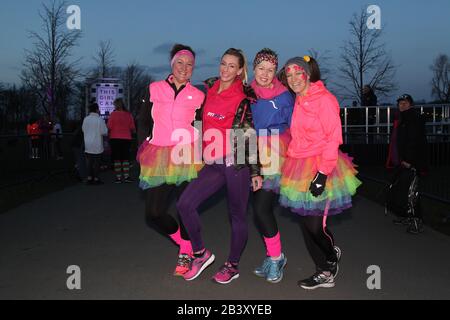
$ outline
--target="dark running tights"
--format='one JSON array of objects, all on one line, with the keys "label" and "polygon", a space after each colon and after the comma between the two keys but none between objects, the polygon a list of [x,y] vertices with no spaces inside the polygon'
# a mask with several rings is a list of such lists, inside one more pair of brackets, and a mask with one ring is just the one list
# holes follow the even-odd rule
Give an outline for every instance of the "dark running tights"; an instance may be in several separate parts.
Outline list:
[{"label": "dark running tights", "polygon": [[272,238],[278,233],[278,229],[277,222],[274,215],[274,206],[278,195],[270,191],[261,189],[253,193],[253,208],[255,216],[256,222],[263,236],[267,238]]},{"label": "dark running tights", "polygon": [[[145,199],[146,203],[145,208],[146,224],[151,227],[155,225],[164,233],[168,235],[176,233],[179,227],[179,225],[175,218],[168,213],[169,207],[173,199],[177,200],[188,184],[187,181],[179,186],[163,184],[163,185],[157,187],[146,189]],[[188,235],[184,227],[180,222],[181,233],[182,239],[189,240]]]},{"label": "dark running tights", "polygon": [[334,240],[333,236],[327,227],[323,228],[323,216],[302,216],[300,219],[300,223],[306,246],[318,270],[329,270],[327,262],[336,262],[336,255],[333,248],[334,246]]}]

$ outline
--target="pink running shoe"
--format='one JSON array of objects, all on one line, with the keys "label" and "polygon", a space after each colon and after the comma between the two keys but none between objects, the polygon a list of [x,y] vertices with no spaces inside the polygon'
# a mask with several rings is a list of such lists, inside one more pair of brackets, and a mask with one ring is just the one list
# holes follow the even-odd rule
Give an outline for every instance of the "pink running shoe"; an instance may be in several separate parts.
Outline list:
[{"label": "pink running shoe", "polygon": [[239,272],[237,268],[227,261],[219,270],[215,275],[213,278],[214,281],[221,284],[227,284],[231,282],[233,280],[238,278],[239,276]]},{"label": "pink running shoe", "polygon": [[193,280],[199,276],[203,270],[207,268],[208,266],[214,262],[215,258],[214,254],[212,254],[209,250],[205,249],[205,251],[201,257],[196,257],[194,256],[191,261],[189,271],[186,272],[183,276],[185,280],[189,281]]},{"label": "pink running shoe", "polygon": [[186,254],[180,254],[178,257],[177,264],[176,268],[174,272],[174,276],[183,276],[188,270],[189,272],[189,268],[192,258],[190,255]]}]

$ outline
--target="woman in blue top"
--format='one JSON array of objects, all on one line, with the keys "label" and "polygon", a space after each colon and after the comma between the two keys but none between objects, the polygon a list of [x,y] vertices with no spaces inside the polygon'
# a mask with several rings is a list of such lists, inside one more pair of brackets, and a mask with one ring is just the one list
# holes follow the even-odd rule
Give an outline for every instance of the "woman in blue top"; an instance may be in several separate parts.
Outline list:
[{"label": "woman in blue top", "polygon": [[261,164],[261,172],[264,180],[262,189],[254,193],[253,206],[257,223],[263,236],[266,247],[266,257],[261,266],[256,268],[254,272],[257,276],[264,277],[268,282],[276,283],[282,280],[284,268],[287,260],[282,251],[280,235],[274,213],[274,205],[277,199],[281,174],[281,167],[285,158],[290,139],[289,129],[294,103],[294,97],[289,91],[275,76],[278,65],[278,56],[272,49],[264,48],[256,54],[253,64],[255,78],[251,85],[257,96],[257,100],[251,106],[254,124],[258,137],[259,160]]}]

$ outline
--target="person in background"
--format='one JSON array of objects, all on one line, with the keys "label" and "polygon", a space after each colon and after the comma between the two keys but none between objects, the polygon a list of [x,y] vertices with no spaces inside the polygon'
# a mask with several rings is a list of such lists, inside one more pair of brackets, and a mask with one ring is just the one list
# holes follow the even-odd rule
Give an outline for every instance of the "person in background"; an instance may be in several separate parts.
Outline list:
[{"label": "person in background", "polygon": [[87,185],[94,185],[103,184],[99,177],[101,154],[104,152],[103,137],[108,134],[108,130],[104,121],[100,116],[99,105],[96,103],[89,105],[89,115],[83,120],[82,129],[84,136],[84,141],[86,161],[88,174],[87,179]]},{"label": "person in background", "polygon": [[30,147],[31,153],[30,157],[33,159],[37,159],[40,158],[40,154],[41,136],[40,137],[41,132],[38,121],[34,120],[36,119],[31,119],[28,125],[27,126],[27,133],[30,139]]},{"label": "person in background", "polygon": [[423,118],[414,107],[414,102],[412,97],[408,94],[404,94],[397,98],[397,104],[399,111],[398,123],[394,122],[393,137],[390,144],[389,150],[390,150],[387,162],[387,167],[394,167],[394,173],[389,188],[387,206],[401,216],[397,219],[394,219],[394,224],[407,226],[406,232],[413,234],[418,234],[423,232],[423,219],[420,205],[419,190],[419,183],[427,170],[426,151],[426,142],[425,123]]},{"label": "person in background", "polygon": [[136,130],[134,120],[130,112],[125,107],[122,99],[119,98],[114,101],[115,110],[111,114],[108,120],[107,125],[109,132],[109,138],[112,154],[112,159],[116,178],[115,183],[132,182],[129,172],[130,168],[130,149],[132,137]]},{"label": "person in background", "polygon": [[52,131],[53,125],[54,124],[50,121],[50,117],[48,115],[44,115],[44,117],[39,120],[38,123],[40,130],[42,142],[41,144],[42,146],[42,154],[43,158],[48,159],[50,158],[50,150],[51,152],[50,143],[50,135]]},{"label": "person in background", "polygon": [[63,135],[62,134],[62,127],[59,119],[57,118],[53,121],[53,125],[51,133],[52,134],[51,138],[52,144],[52,151],[53,156],[55,156],[57,160],[62,160],[63,158],[62,148],[61,144]]}]

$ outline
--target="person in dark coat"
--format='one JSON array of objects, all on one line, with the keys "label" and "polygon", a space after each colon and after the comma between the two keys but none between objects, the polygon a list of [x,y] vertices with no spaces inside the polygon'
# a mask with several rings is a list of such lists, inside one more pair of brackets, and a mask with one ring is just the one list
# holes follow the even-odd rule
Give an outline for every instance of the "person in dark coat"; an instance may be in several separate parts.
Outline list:
[{"label": "person in dark coat", "polygon": [[423,222],[421,209],[419,205],[419,193],[418,191],[420,178],[425,174],[427,168],[426,161],[426,142],[425,123],[423,118],[414,108],[414,103],[412,97],[408,94],[404,94],[397,99],[397,104],[400,112],[397,126],[395,129],[396,139],[391,139],[389,158],[387,162],[388,166],[395,166],[394,173],[389,190],[388,199],[388,207],[401,216],[400,219],[395,219],[394,223],[400,225],[408,225],[407,232],[415,234],[419,233],[423,231]]}]

